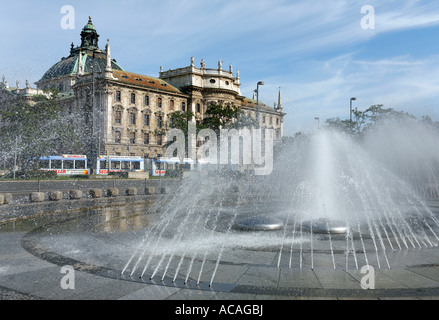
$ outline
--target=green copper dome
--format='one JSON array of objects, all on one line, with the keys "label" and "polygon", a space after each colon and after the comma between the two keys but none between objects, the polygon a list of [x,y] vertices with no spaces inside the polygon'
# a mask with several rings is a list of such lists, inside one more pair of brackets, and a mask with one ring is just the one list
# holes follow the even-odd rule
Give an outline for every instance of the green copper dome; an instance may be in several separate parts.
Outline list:
[{"label": "green copper dome", "polygon": [[[99,49],[98,44],[98,36],[96,29],[92,23],[90,16],[88,22],[83,28],[81,34],[81,46],[74,48],[72,44],[69,57],[63,58],[48,70],[39,81],[43,81],[68,75],[77,74],[79,71],[79,63],[82,62],[82,69],[84,73],[99,72],[104,72],[106,65],[106,52]],[[117,70],[125,70],[112,58],[111,63],[112,69]],[[78,58],[81,53],[81,59]],[[95,66],[93,71],[93,65]]]},{"label": "green copper dome", "polygon": [[[41,81],[47,80],[64,76],[77,74],[79,70],[79,53],[78,51],[68,57],[63,59],[51,67],[43,76],[40,80]],[[92,53],[88,52],[81,52],[81,60],[83,67],[84,73],[93,73],[93,57]],[[106,60],[105,55],[101,54],[95,54],[94,63],[95,68],[94,72],[104,72],[106,65]],[[111,65],[114,70],[125,70],[112,58]]]},{"label": "green copper dome", "polygon": [[91,17],[89,17],[88,23],[84,26],[83,31],[86,32],[96,32],[96,29],[92,22]]}]

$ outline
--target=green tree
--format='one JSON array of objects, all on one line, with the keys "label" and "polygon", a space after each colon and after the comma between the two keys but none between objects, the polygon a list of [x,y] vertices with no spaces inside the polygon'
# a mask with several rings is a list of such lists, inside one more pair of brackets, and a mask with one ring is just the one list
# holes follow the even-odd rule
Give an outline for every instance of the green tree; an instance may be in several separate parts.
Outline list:
[{"label": "green tree", "polygon": [[[173,129],[177,129],[181,130],[184,134],[185,138],[185,151],[187,155],[188,149],[188,126],[190,122],[191,122],[194,115],[193,112],[189,111],[176,111],[170,114],[170,120],[169,127]],[[173,143],[175,141],[167,141],[165,145],[165,147],[167,147]]]},{"label": "green tree", "polygon": [[188,131],[188,124],[192,119],[194,115],[193,112],[189,111],[176,111],[170,114],[170,127],[178,129],[184,132],[186,137],[187,137]]},{"label": "green tree", "polygon": [[[217,142],[220,143],[220,129],[237,129],[257,127],[259,126],[256,120],[246,114],[239,108],[235,106],[225,106],[217,104],[212,104],[207,106],[205,116],[200,123],[195,123],[195,129],[197,133],[202,129],[211,129],[215,131],[218,137]],[[188,125],[195,115],[190,111],[175,111],[170,116],[170,128],[175,128],[180,130],[185,134],[186,151],[187,153],[188,141]],[[170,145],[175,141],[168,141],[166,146]]]},{"label": "green tree", "polygon": [[200,128],[209,128],[215,131],[219,136],[220,129],[230,128],[238,119],[241,112],[239,108],[235,106],[225,106],[214,104],[207,106],[206,115],[201,124]]},{"label": "green tree", "polygon": [[381,104],[373,105],[364,111],[359,110],[356,107],[352,112],[353,117],[352,122],[349,120],[341,120],[338,118],[330,118],[325,121],[328,127],[337,129],[351,134],[360,136],[364,134],[367,130],[371,130],[375,126],[379,124],[382,125],[387,123],[409,119],[417,119],[412,115],[405,112],[395,110],[391,108],[386,108]]}]

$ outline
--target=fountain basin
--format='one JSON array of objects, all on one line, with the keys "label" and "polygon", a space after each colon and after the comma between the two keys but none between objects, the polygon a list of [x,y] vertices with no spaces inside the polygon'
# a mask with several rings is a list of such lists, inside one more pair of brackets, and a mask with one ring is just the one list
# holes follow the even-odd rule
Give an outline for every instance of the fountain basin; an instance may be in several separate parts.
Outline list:
[{"label": "fountain basin", "polygon": [[280,220],[272,217],[266,216],[256,216],[241,220],[235,223],[235,228],[237,229],[251,231],[263,231],[278,230],[284,228],[284,223]]},{"label": "fountain basin", "polygon": [[312,232],[316,234],[345,234],[348,232],[349,228],[341,222],[334,220],[330,220],[322,218],[312,221],[304,221],[303,224],[304,229],[310,232],[312,227]]}]

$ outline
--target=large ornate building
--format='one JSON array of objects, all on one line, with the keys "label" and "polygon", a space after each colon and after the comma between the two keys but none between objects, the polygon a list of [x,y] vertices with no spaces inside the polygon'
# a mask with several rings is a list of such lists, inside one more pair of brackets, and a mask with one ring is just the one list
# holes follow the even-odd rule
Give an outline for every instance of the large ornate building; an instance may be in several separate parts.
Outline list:
[{"label": "large ornate building", "polygon": [[36,89],[31,88],[27,82],[26,88],[10,88],[4,78],[2,84],[3,91],[7,91],[9,95],[31,95],[50,88],[58,89],[65,112],[75,115],[75,125],[86,141],[87,148],[86,153],[95,156],[101,154],[153,157],[164,155],[165,132],[169,128],[170,116],[174,111],[192,111],[194,115],[193,121],[201,121],[205,115],[206,109],[210,104],[232,105],[240,107],[248,115],[259,121],[261,127],[274,129],[274,138],[280,140],[283,134],[283,114],[280,93],[277,105],[270,107],[253,99],[241,96],[239,70],[234,75],[231,64],[225,71],[220,60],[217,68],[211,69],[207,68],[203,59],[199,67],[195,66],[195,60],[191,58],[189,66],[165,71],[161,68],[158,78],[125,71],[111,56],[108,40],[103,51],[98,45],[99,36],[90,18],[81,33],[81,44],[75,47],[72,42],[69,55],[64,57],[49,69],[36,84]]}]

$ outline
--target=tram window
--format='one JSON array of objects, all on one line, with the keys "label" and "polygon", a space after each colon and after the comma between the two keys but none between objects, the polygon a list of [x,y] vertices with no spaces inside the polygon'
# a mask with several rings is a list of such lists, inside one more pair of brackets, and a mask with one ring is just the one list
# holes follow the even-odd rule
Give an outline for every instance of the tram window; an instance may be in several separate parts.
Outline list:
[{"label": "tram window", "polygon": [[49,168],[49,160],[40,160],[39,164],[40,166],[40,168],[44,168],[45,169]]},{"label": "tram window", "polygon": [[111,169],[120,169],[120,162],[118,161],[112,161],[111,164]]},{"label": "tram window", "polygon": [[51,167],[54,169],[58,169],[62,168],[62,160],[52,160],[51,163]]},{"label": "tram window", "polygon": [[64,169],[74,169],[73,163],[74,164],[73,160],[65,160],[63,166]]},{"label": "tram window", "polygon": [[76,161],[75,164],[75,168],[78,169],[85,169],[85,166],[86,162],[84,161]]},{"label": "tram window", "polygon": [[132,162],[132,166],[131,166],[133,170],[140,170],[140,162]]}]

